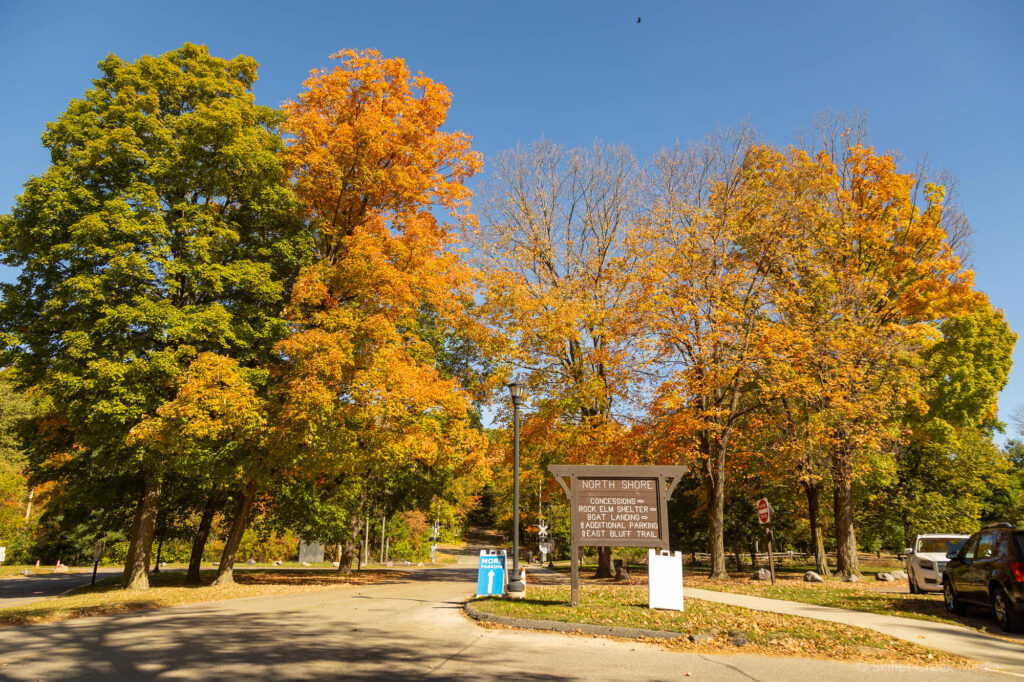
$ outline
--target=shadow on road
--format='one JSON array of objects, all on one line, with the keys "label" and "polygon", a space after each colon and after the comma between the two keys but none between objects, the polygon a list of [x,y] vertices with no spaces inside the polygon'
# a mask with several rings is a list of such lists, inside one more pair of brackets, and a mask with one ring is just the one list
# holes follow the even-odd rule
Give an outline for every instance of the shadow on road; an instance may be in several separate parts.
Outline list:
[{"label": "shadow on road", "polygon": [[[318,627],[315,612],[295,612],[277,614],[184,614],[165,611],[147,618],[144,624],[138,623],[138,615],[109,617],[89,622],[87,627],[35,626],[6,632],[0,647],[0,677],[17,676],[23,664],[30,663],[30,679],[152,679],[187,669],[191,678],[207,680],[264,679],[382,679],[403,680],[446,677],[443,664],[452,659],[471,664],[478,674],[459,670],[459,679],[493,679],[500,670],[519,670],[521,651],[495,656],[492,650],[485,660],[474,661],[474,652],[468,647],[450,655],[424,644],[423,640],[410,641],[396,638],[394,631],[370,624],[344,625],[348,632],[340,632],[338,627]],[[557,680],[565,676],[516,672],[516,680]],[[133,637],[131,632],[145,627],[145,638]]]},{"label": "shadow on road", "polygon": [[454,566],[450,567],[444,566],[438,566],[424,569],[409,573],[409,580],[432,582],[475,582],[476,578],[476,568],[467,566]]},{"label": "shadow on road", "polygon": [[[65,573],[61,574],[48,574],[6,578],[0,580],[0,607],[14,603],[21,600],[55,596],[76,586],[88,584],[91,580],[91,573]],[[107,577],[113,573],[112,569],[106,569],[99,572],[99,577]]]}]

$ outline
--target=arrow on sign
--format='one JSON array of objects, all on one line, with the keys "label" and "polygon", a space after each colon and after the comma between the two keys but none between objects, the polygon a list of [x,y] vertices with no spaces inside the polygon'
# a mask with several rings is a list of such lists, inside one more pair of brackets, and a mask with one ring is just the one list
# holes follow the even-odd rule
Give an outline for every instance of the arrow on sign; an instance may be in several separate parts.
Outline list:
[{"label": "arrow on sign", "polygon": [[490,593],[492,592],[494,575],[495,573],[492,568],[488,573],[488,583],[487,592]]}]

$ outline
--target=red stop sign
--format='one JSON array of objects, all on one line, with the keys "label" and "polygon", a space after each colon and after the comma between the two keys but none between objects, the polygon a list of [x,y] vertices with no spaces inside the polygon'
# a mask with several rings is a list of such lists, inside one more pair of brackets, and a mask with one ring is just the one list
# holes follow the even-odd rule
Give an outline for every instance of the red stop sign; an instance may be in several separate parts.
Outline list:
[{"label": "red stop sign", "polygon": [[771,509],[767,499],[762,497],[757,504],[757,509],[758,519],[761,524],[768,524],[771,520]]}]

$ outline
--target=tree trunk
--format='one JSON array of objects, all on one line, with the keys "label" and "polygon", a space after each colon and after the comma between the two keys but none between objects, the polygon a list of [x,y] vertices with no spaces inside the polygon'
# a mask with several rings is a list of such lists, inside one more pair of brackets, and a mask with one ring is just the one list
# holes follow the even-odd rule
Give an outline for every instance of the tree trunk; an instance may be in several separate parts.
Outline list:
[{"label": "tree trunk", "polygon": [[162,536],[158,541],[157,552],[155,561],[155,565],[153,569],[153,573],[160,573],[160,566],[162,559],[162,547],[164,539]]},{"label": "tree trunk", "polygon": [[218,507],[218,500],[212,493],[207,500],[197,532],[193,542],[185,585],[199,585],[202,558],[209,535],[213,519]]},{"label": "tree trunk", "polygon": [[749,542],[749,551],[751,559],[751,563],[752,569],[756,571],[759,567],[759,563],[757,555],[757,545],[756,540],[752,538]]},{"label": "tree trunk", "polygon": [[594,576],[596,578],[612,578],[614,575],[612,568],[612,547],[597,547],[598,565],[597,571]]},{"label": "tree trunk", "polygon": [[339,554],[339,573],[348,574],[352,572],[352,565],[357,553],[357,547],[356,543],[363,526],[363,518],[358,516],[352,516],[349,522],[349,536],[343,544],[339,545],[340,549]]},{"label": "tree trunk", "polygon": [[142,517],[142,505],[145,498],[145,482],[143,482],[143,492],[138,504],[133,519],[133,523],[129,535],[129,543],[126,554],[125,563],[122,579],[122,587],[127,586],[129,578],[129,568],[135,564],[138,545],[136,539],[138,535]]},{"label": "tree trunk", "polygon": [[352,541],[347,541],[341,545],[339,565],[338,571],[342,574],[350,574],[352,571],[352,566],[356,552],[356,546]]},{"label": "tree trunk", "polygon": [[218,573],[213,585],[228,585],[233,584],[233,566],[247,521],[256,493],[256,481],[250,481],[247,486],[244,495],[239,501],[236,512],[222,555],[218,568]]},{"label": "tree trunk", "polygon": [[845,453],[837,453],[833,458],[834,504],[834,512],[837,547],[837,574],[843,578],[858,574],[858,555],[854,524],[852,478],[852,470]]},{"label": "tree trunk", "polygon": [[122,579],[122,584],[126,589],[143,590],[149,587],[148,575],[151,551],[163,481],[150,475],[146,475],[133,524],[131,541]]},{"label": "tree trunk", "polygon": [[827,560],[820,525],[820,496],[821,488],[820,484],[805,483],[804,487],[807,496],[812,550],[815,558],[816,572],[823,577],[827,577],[831,575]]},{"label": "tree trunk", "polygon": [[727,579],[726,558],[724,546],[724,507],[725,477],[724,456],[710,439],[704,438],[703,443],[707,458],[707,468],[704,479],[707,496],[707,517],[708,523],[711,566],[710,579],[715,580]]}]

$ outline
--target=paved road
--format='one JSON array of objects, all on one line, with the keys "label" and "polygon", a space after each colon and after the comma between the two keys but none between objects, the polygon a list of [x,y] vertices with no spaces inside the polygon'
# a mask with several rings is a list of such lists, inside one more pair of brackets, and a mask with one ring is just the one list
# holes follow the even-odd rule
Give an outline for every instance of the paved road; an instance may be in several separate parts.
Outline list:
[{"label": "paved road", "polygon": [[[0,579],[0,608],[33,602],[44,598],[56,596],[70,589],[91,583],[92,571],[81,573],[61,573],[13,577]],[[99,577],[120,573],[121,569],[106,568],[98,571]]]},{"label": "paved road", "polygon": [[[786,680],[790,679],[869,680],[924,680],[966,679],[965,674],[931,670],[900,671],[882,667],[798,659],[685,654],[631,641],[502,629],[482,629],[463,615],[460,602],[473,590],[474,570],[463,566],[425,569],[394,583],[220,602],[125,615],[80,619],[58,624],[0,629],[0,677],[17,680],[105,679],[229,680],[396,679],[454,678],[472,680],[649,680],[681,679],[687,675],[706,680]],[[1008,678],[971,672],[971,680]]]}]

